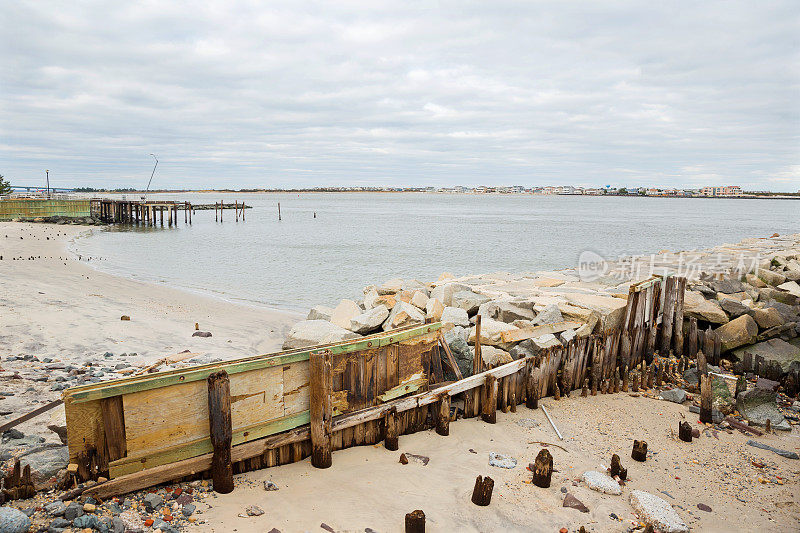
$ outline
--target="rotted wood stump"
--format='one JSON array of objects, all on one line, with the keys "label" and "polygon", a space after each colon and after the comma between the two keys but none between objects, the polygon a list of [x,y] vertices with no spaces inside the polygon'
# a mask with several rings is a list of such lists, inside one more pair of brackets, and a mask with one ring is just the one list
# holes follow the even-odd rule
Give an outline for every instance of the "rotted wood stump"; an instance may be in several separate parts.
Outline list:
[{"label": "rotted wood stump", "polygon": [[492,375],[487,375],[483,393],[484,394],[481,418],[485,422],[493,424],[496,423],[497,400],[498,388],[497,378]]},{"label": "rotted wood stump", "polygon": [[228,374],[224,370],[210,374],[207,379],[210,432],[211,441],[213,452],[211,469],[214,491],[223,494],[231,493],[234,487],[233,480],[233,471],[231,459],[232,430],[230,396],[230,384]]},{"label": "rotted wood stump", "polygon": [[712,391],[711,376],[707,375],[701,375],[700,378],[701,396],[700,415],[699,417],[701,422],[706,423],[713,423],[712,410],[713,403],[712,400]]},{"label": "rotted wood stump", "polygon": [[416,510],[405,515],[405,533],[425,533],[425,513],[421,510]]},{"label": "rotted wood stump", "polygon": [[619,475],[621,469],[620,458],[618,454],[613,454],[611,459],[610,474],[612,478]]},{"label": "rotted wood stump", "polygon": [[642,441],[634,440],[633,448],[631,457],[635,460],[641,462],[645,462],[647,457],[647,445],[646,441]]},{"label": "rotted wood stump", "polygon": [[536,366],[529,374],[526,386],[527,390],[526,395],[526,407],[530,409],[538,409],[539,394],[541,370]]},{"label": "rotted wood stump", "polygon": [[15,461],[11,475],[5,479],[5,484],[2,493],[3,498],[8,501],[12,500],[32,498],[37,494],[31,476],[30,467],[28,464],[22,469],[19,461]]},{"label": "rotted wood stump", "polygon": [[436,422],[436,433],[442,436],[448,436],[449,434],[451,400],[449,395],[445,393],[442,396],[439,403],[439,410]]},{"label": "rotted wood stump", "polygon": [[385,449],[392,451],[397,451],[399,447],[398,436],[398,415],[396,407],[392,407],[386,415],[385,420],[385,425],[386,429],[385,436]]},{"label": "rotted wood stump", "polygon": [[587,397],[588,395],[588,383],[589,381],[587,377],[584,381],[581,393],[581,397]]},{"label": "rotted wood stump", "polygon": [[494,483],[493,479],[489,476],[483,477],[479,475],[476,479],[471,500],[475,505],[482,506],[487,506],[490,504]]},{"label": "rotted wood stump", "polygon": [[310,398],[310,428],[312,448],[312,466],[319,468],[329,468],[332,464],[332,407],[331,396],[333,385],[331,359],[330,353],[312,353],[309,360],[310,376],[309,388]]},{"label": "rotted wood stump", "polygon": [[542,449],[538,454],[533,465],[532,480],[533,484],[541,488],[549,488],[551,483],[551,479],[553,468],[553,457],[547,449]]},{"label": "rotted wood stump", "polygon": [[679,422],[679,439],[685,442],[692,442],[692,428],[690,424],[685,421]]}]

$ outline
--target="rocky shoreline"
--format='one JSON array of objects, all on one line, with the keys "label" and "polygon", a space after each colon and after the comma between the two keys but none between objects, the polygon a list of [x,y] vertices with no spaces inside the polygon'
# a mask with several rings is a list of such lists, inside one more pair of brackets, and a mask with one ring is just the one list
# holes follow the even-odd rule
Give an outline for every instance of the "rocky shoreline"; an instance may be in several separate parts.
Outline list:
[{"label": "rocky shoreline", "polygon": [[[800,234],[788,236],[749,240],[680,256],[667,252],[637,259],[653,268],[626,277],[633,263],[626,260],[605,264],[600,274],[587,275],[578,269],[518,274],[503,273],[458,277],[445,273],[435,282],[393,279],[378,286],[368,286],[359,300],[343,300],[334,308],[317,306],[288,332],[283,347],[289,349],[354,338],[377,331],[435,320],[444,322],[445,338],[464,377],[472,374],[476,316],[481,316],[481,354],[487,366],[496,366],[618,325],[623,316],[629,285],[654,273],[679,272],[685,260],[699,266],[689,277],[685,303],[685,318],[695,318],[702,329],[709,327],[721,337],[723,356],[719,367],[710,367],[712,373],[744,375],[747,385],[738,398],[715,385],[715,410],[721,414],[711,430],[735,430],[723,417],[730,414],[746,425],[764,426],[797,432],[797,372],[800,367],[800,285]],[[175,531],[199,521],[200,503],[215,496],[206,482],[180,483],[101,502],[81,497],[79,493],[59,489],[69,462],[63,442],[66,431],[64,420],[56,416],[48,419],[44,432],[5,431],[0,442],[0,457],[7,477],[18,459],[29,465],[39,493],[33,499],[13,501],[0,512],[0,531],[65,531],[86,529],[104,532]],[[0,380],[11,385],[0,392],[8,412],[25,410],[25,405],[13,404],[22,390],[46,390],[51,394],[75,384],[96,382],[125,376],[148,366],[134,354],[115,355],[109,352],[97,359],[76,364],[32,355],[2,355]],[[691,402],[698,383],[696,367],[682,368],[675,388],[647,395],[675,403]],[[555,327],[558,331],[510,342],[508,333],[533,330],[541,326]],[[187,358],[168,364],[188,365],[202,360]]]}]

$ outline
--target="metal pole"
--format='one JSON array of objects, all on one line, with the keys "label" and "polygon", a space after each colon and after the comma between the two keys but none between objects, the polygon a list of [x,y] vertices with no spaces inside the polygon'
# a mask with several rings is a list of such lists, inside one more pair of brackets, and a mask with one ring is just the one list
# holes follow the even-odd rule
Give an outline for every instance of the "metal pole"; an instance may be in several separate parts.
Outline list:
[{"label": "metal pole", "polygon": [[149,190],[149,188],[153,178],[158,162],[158,160],[155,154],[151,153],[150,155],[154,157],[155,161],[154,167],[152,173],[151,172],[151,177],[149,181],[146,189],[145,196]]}]

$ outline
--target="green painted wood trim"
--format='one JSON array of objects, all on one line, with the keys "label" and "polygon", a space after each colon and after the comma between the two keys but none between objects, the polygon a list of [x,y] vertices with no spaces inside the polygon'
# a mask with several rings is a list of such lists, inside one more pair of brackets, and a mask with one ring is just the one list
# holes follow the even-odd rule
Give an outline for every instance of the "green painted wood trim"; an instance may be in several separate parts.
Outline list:
[{"label": "green painted wood trim", "polygon": [[[124,475],[198,456],[213,452],[210,437],[191,442],[183,445],[156,452],[151,454],[126,457],[109,463],[109,471],[111,479]],[[306,410],[300,413],[273,420],[262,424],[240,429],[233,432],[232,439],[232,446],[259,439],[310,423],[310,412]]]},{"label": "green painted wood trim", "polygon": [[147,376],[131,377],[108,381],[98,384],[85,385],[68,389],[63,394],[63,398],[73,403],[79,403],[126,394],[143,391],[206,379],[212,373],[222,369],[231,374],[272,367],[308,360],[311,353],[329,349],[332,354],[349,353],[382,347],[439,330],[443,324],[436,322],[378,334],[346,342],[317,346],[311,348],[258,356],[222,363],[216,363],[157,373]]}]

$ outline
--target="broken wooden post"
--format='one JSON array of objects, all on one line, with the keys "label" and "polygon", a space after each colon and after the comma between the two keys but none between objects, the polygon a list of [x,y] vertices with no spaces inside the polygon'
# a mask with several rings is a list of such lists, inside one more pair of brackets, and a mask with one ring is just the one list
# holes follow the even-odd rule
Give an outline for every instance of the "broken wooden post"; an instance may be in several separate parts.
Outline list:
[{"label": "broken wooden post", "polygon": [[611,477],[619,476],[621,469],[620,458],[618,454],[613,454],[611,460],[610,473]]},{"label": "broken wooden post", "polygon": [[628,392],[629,388],[629,373],[628,366],[624,364],[622,372],[622,391],[624,392]]},{"label": "broken wooden post", "polygon": [[397,408],[393,406],[385,416],[385,426],[386,430],[385,435],[385,447],[387,450],[394,451],[398,450],[399,446],[398,441],[398,417]]},{"label": "broken wooden post", "polygon": [[699,375],[707,375],[708,371],[707,363],[707,359],[705,354],[701,349],[697,353],[697,368]]},{"label": "broken wooden post", "polygon": [[679,439],[685,442],[692,442],[692,428],[690,424],[685,421],[679,422]]},{"label": "broken wooden post", "polygon": [[439,404],[439,410],[436,422],[436,433],[442,436],[449,436],[449,430],[450,414],[451,400],[449,394],[445,393],[441,397]]},{"label": "broken wooden post", "polygon": [[533,465],[532,474],[532,480],[533,484],[541,488],[549,488],[551,483],[551,479],[553,468],[553,457],[547,449],[542,449],[538,454]]},{"label": "broken wooden post", "polygon": [[700,421],[704,423],[713,423],[712,414],[712,389],[711,376],[701,374],[700,379],[701,396],[700,415]]},{"label": "broken wooden post", "polygon": [[613,386],[613,393],[618,393],[620,390],[620,374],[619,367],[615,367],[614,371]]},{"label": "broken wooden post", "polygon": [[227,372],[223,370],[212,374],[207,377],[208,391],[208,400],[211,444],[213,448],[213,455],[211,469],[214,491],[223,494],[231,493],[234,487],[231,455],[232,433],[230,394],[230,382]]},{"label": "broken wooden post", "polygon": [[312,466],[319,468],[329,468],[332,463],[331,451],[332,453],[331,442],[332,404],[331,400],[332,386],[332,377],[330,353],[325,353],[311,353],[310,358],[310,365],[309,369],[310,381],[309,387],[310,397],[310,428],[312,447]]},{"label": "broken wooden post", "polygon": [[689,357],[690,360],[696,358],[698,349],[698,325],[696,317],[690,317],[689,319],[688,338],[688,353],[684,355]]},{"label": "broken wooden post", "polygon": [[476,479],[471,500],[475,505],[482,506],[487,506],[490,504],[494,483],[493,479],[489,476],[483,477],[479,475]]},{"label": "broken wooden post", "polygon": [[528,375],[526,397],[526,407],[530,409],[538,409],[538,404],[540,385],[540,377],[541,371],[538,367],[534,367]]},{"label": "broken wooden post", "polygon": [[631,371],[630,373],[631,385],[631,391],[636,394],[639,390],[639,375],[638,371]]},{"label": "broken wooden post", "polygon": [[642,441],[634,440],[633,448],[631,457],[635,460],[641,462],[645,462],[647,455],[647,445],[646,441]]},{"label": "broken wooden post", "polygon": [[481,420],[492,424],[496,423],[497,396],[498,390],[497,378],[493,375],[487,375],[484,386],[484,390],[482,412]]},{"label": "broken wooden post", "polygon": [[588,395],[588,383],[589,381],[587,377],[584,381],[581,393],[581,397],[587,397]]},{"label": "broken wooden post", "polygon": [[277,205],[278,209],[278,220],[281,221],[281,212],[280,203],[279,201]]},{"label": "broken wooden post", "polygon": [[425,533],[425,513],[421,510],[416,510],[405,515],[405,533]]}]

